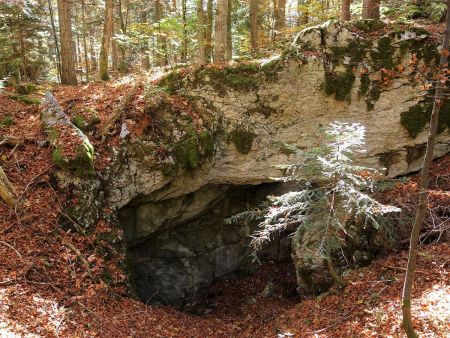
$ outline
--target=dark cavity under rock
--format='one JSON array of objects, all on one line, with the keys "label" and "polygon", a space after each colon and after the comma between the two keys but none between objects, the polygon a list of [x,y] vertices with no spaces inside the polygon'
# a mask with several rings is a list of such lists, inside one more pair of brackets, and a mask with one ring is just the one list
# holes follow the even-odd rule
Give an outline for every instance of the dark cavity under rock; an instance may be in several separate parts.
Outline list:
[{"label": "dark cavity under rock", "polygon": [[[145,302],[159,304],[169,304],[182,307],[189,306],[201,300],[204,292],[218,279],[233,272],[250,272],[255,266],[251,256],[252,250],[249,246],[251,234],[257,226],[257,222],[234,225],[226,224],[225,219],[236,213],[253,208],[262,202],[268,194],[280,193],[286,188],[279,184],[263,184],[256,186],[240,186],[210,185],[190,194],[164,201],[149,201],[149,198],[141,198],[132,202],[120,212],[120,219],[126,235],[129,247],[128,252],[130,264],[134,271],[136,289],[140,298]],[[290,259],[290,239],[285,236],[273,242],[257,255],[260,259],[278,261]]]}]

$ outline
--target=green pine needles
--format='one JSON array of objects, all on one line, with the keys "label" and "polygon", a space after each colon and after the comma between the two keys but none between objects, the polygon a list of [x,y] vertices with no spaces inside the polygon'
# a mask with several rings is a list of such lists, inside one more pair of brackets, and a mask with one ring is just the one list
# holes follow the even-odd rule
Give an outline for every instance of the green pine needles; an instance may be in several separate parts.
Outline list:
[{"label": "green pine needles", "polygon": [[400,209],[380,203],[370,196],[373,189],[376,170],[357,165],[353,162],[352,157],[355,153],[365,153],[365,129],[363,125],[334,122],[327,129],[322,131],[320,138],[313,141],[313,145],[307,150],[294,149],[302,160],[300,163],[278,166],[285,171],[285,176],[276,180],[285,182],[294,181],[298,183],[298,190],[289,192],[280,196],[270,196],[266,205],[256,211],[248,211],[233,216],[227,221],[232,223],[253,220],[260,220],[259,228],[253,235],[251,244],[256,251],[288,227],[295,226],[306,229],[314,227],[322,236],[318,244],[317,252],[325,261],[333,278],[341,285],[345,284],[336,273],[333,265],[332,254],[341,248],[345,236],[348,232],[350,225],[371,226],[378,228],[384,224],[383,218],[400,211]]}]

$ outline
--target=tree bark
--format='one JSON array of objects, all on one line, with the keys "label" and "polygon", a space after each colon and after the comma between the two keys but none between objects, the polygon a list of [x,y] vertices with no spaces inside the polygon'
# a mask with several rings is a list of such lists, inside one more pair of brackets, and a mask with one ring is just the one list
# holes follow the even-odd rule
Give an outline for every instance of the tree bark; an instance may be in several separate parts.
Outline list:
[{"label": "tree bark", "polygon": [[158,60],[158,65],[163,66],[168,65],[168,57],[167,44],[167,40],[166,36],[162,34],[161,26],[160,21],[162,20],[164,11],[163,10],[162,4],[160,0],[155,0],[155,20],[157,24],[158,29],[157,42],[157,46],[158,52],[157,50]]},{"label": "tree bark", "polygon": [[259,47],[259,41],[258,37],[259,33],[259,7],[258,0],[250,0],[249,17],[250,15],[250,33],[251,47],[251,51],[253,56],[257,55]]},{"label": "tree bark", "polygon": [[187,35],[187,18],[186,20],[187,12],[187,7],[186,0],[182,0],[182,32],[183,36],[182,41],[181,62],[186,63],[187,61],[188,48]]},{"label": "tree bark", "polygon": [[213,0],[207,0],[207,14],[205,32],[205,50],[206,62],[209,63],[211,62],[213,51],[212,44],[213,18],[214,16],[213,7]]},{"label": "tree bark", "polygon": [[58,9],[61,49],[61,83],[67,85],[76,85],[77,83],[75,63],[73,52],[73,41],[71,21],[71,4],[70,0],[57,0]]},{"label": "tree bark", "polygon": [[438,126],[440,109],[445,98],[444,91],[446,85],[446,81],[445,77],[447,72],[448,64],[450,25],[450,0],[447,0],[447,8],[446,29],[443,39],[439,70],[435,88],[435,94],[428,137],[428,141],[419,183],[419,198],[415,221],[411,232],[410,245],[407,268],[402,297],[403,327],[408,338],[414,338],[418,337],[413,327],[411,309],[411,301],[412,293],[419,241],[420,231],[426,215],[428,198],[429,174],[431,164],[433,156],[435,142]]},{"label": "tree bark", "polygon": [[82,19],[83,39],[84,59],[85,64],[85,68],[86,76],[85,74],[86,82],[90,81],[89,80],[89,70],[90,72],[89,65],[88,55],[87,42],[87,34],[86,21],[86,17],[85,0],[81,0],[82,10]]},{"label": "tree bark", "polygon": [[48,7],[50,18],[51,25],[52,29],[52,34],[55,46],[56,56],[56,65],[59,79],[61,82],[61,58],[60,53],[58,40],[56,30],[54,16],[53,8],[51,0],[48,0]]},{"label": "tree bark", "polygon": [[113,13],[114,5],[113,0],[105,0],[105,16],[100,54],[100,79],[105,81],[109,80],[108,69],[108,60],[110,45],[113,29]]},{"label": "tree bark", "polygon": [[362,15],[364,19],[372,19],[379,20],[380,18],[380,0],[363,0],[363,4]]},{"label": "tree bark", "polygon": [[215,25],[215,43],[214,45],[215,49],[214,54],[215,58],[214,62],[224,62],[225,60],[227,48],[227,28],[228,6],[228,0],[217,0],[216,18]]},{"label": "tree bark", "polygon": [[[141,44],[140,50],[141,58],[141,65],[142,69],[146,71],[150,69],[149,50],[148,36],[145,36],[144,40]],[[147,8],[143,8],[141,11],[140,15],[141,23],[146,24],[148,24],[148,21]]]},{"label": "tree bark", "polygon": [[351,16],[350,9],[351,0],[342,0],[341,5],[342,6],[341,11],[341,20],[344,21],[349,21],[351,20]]},{"label": "tree bark", "polygon": [[286,14],[285,16],[286,0],[273,0],[274,21],[274,25],[272,35],[272,42],[274,42],[280,34],[285,28]]},{"label": "tree bark", "polygon": [[232,1],[234,0],[228,0],[228,4],[227,21],[227,41],[226,60],[228,61],[232,59],[233,55],[232,35],[232,16],[231,18],[232,12]]},{"label": "tree bark", "polygon": [[[125,0],[125,16],[124,18],[122,7],[122,0],[119,0],[118,5],[118,12],[119,16],[120,28],[122,34],[125,35],[127,34],[128,22],[130,4],[129,0]],[[126,47],[122,45],[118,48],[120,49],[121,59],[119,68],[122,75],[124,75],[127,73],[126,52]]]},{"label": "tree bark", "polygon": [[203,7],[203,0],[197,0],[197,20],[198,18],[197,27],[198,51],[197,62],[198,66],[202,66],[206,63],[205,52],[205,15]]}]

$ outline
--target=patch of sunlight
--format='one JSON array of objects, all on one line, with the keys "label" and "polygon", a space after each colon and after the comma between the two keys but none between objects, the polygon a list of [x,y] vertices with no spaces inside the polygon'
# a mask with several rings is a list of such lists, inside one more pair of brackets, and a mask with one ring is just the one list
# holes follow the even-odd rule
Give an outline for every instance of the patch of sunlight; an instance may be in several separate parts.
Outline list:
[{"label": "patch of sunlight", "polygon": [[[0,288],[0,337],[9,337],[7,338],[24,337],[31,338],[40,337],[40,335],[30,332],[28,326],[33,325],[38,333],[43,328],[39,326],[45,325],[45,330],[51,332],[58,338],[64,327],[64,322],[66,318],[66,309],[53,300],[49,299],[44,299],[37,294],[27,298],[23,303],[18,304],[17,300],[13,300],[10,295],[11,291],[6,288]],[[22,322],[14,318],[10,318],[10,313],[14,311],[14,308],[19,306],[25,309],[26,316]],[[11,292],[15,295],[21,293],[26,294],[26,291],[20,292],[15,291]],[[36,317],[35,313],[40,314]]]},{"label": "patch of sunlight", "polygon": [[[421,324],[417,325],[416,329],[420,337],[427,337],[446,336],[450,329],[450,285],[440,284],[436,284],[431,287],[423,290],[417,289],[413,292],[412,311],[415,322]],[[397,336],[402,333],[400,325],[402,319],[401,302],[400,298],[395,300],[387,300],[381,303],[377,306],[366,309],[365,312],[370,315],[370,318],[365,324],[361,333],[368,336],[381,333],[386,337],[392,337]]]},{"label": "patch of sunlight", "polygon": [[413,312],[416,317],[428,322],[436,329],[437,329],[443,333],[450,331],[450,285],[435,284],[432,288],[423,292],[420,298],[413,302]]}]

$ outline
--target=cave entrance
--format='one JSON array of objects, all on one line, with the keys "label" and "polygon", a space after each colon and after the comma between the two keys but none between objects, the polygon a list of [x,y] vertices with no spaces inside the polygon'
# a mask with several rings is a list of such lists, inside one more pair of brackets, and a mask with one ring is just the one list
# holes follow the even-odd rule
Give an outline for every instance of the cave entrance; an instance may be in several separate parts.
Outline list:
[{"label": "cave entrance", "polygon": [[[251,256],[252,250],[249,246],[251,234],[257,226],[257,222],[244,222],[240,224],[228,224],[224,221],[232,215],[255,207],[265,200],[267,195],[281,193],[287,189],[282,183],[268,183],[253,186],[207,185],[192,193],[169,199],[156,201],[149,197],[139,197],[132,201],[120,211],[119,218],[127,240],[129,264],[132,269],[137,293],[143,302],[155,304],[168,304],[181,307],[201,299],[203,293],[218,279],[233,272],[253,270],[254,263]],[[290,238],[285,235],[271,243],[257,255],[261,260],[284,261],[290,259]]]}]

